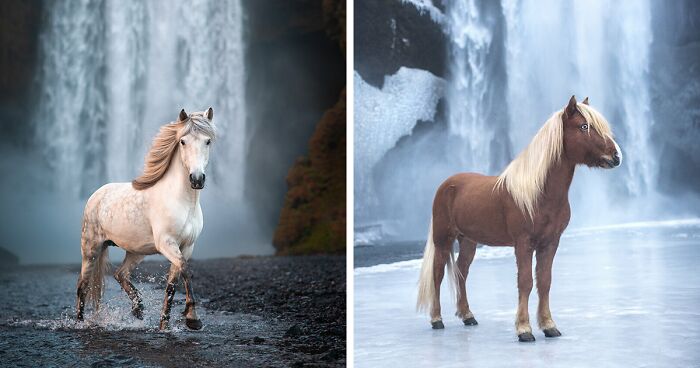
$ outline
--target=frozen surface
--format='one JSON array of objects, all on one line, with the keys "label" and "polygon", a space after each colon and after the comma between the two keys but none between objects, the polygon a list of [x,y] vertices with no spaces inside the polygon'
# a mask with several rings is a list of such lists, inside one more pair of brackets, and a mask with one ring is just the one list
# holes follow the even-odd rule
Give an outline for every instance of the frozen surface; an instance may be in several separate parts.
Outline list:
[{"label": "frozen surface", "polygon": [[443,282],[442,305],[445,330],[432,330],[426,316],[415,312],[416,290],[420,261],[407,261],[355,269],[355,367],[395,366],[400,367],[442,366],[447,367],[521,366],[604,367],[617,366],[622,367],[699,366],[700,356],[697,347],[700,340],[700,275],[697,264],[700,254],[700,220],[686,220],[660,223],[649,222],[569,231],[563,238],[555,259],[551,294],[551,308],[554,319],[564,336],[554,339],[546,338],[536,327],[537,295],[534,289],[530,299],[530,315],[536,343],[518,343],[514,328],[514,320],[517,303],[516,269],[513,255],[498,248],[480,247],[470,271],[467,287],[471,310],[479,322],[479,326],[465,327],[454,315],[455,307]]}]

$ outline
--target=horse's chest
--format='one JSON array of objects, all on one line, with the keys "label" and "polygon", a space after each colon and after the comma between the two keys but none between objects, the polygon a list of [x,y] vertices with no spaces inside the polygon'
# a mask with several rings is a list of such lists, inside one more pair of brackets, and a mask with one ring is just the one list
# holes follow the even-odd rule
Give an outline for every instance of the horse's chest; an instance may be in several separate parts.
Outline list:
[{"label": "horse's chest", "polygon": [[192,244],[200,234],[203,226],[203,222],[201,209],[197,206],[193,207],[184,205],[178,205],[174,203],[154,213],[154,221],[157,225],[153,229],[155,238],[159,238],[164,235],[174,239],[181,244],[186,245]]},{"label": "horse's chest", "polygon": [[193,211],[186,216],[182,217],[182,216],[175,222],[175,226],[171,229],[176,232],[174,235],[185,244],[194,242],[201,232],[203,225],[201,211]]},{"label": "horse's chest", "polygon": [[552,215],[542,216],[536,219],[530,238],[534,244],[549,244],[558,240],[561,235],[568,224],[569,216],[565,213],[557,213]]}]

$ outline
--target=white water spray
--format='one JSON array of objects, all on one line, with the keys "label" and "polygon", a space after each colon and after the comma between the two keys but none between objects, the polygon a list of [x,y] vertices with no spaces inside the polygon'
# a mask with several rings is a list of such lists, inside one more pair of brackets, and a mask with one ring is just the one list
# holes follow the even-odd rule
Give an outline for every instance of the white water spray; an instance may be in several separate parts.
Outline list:
[{"label": "white water spray", "polygon": [[475,0],[454,1],[448,10],[448,33],[450,38],[449,81],[446,95],[449,133],[457,138],[453,145],[453,151],[460,161],[461,166],[473,171],[488,172],[491,160],[491,143],[494,138],[495,129],[491,126],[493,122],[486,121],[486,95],[490,84],[485,71],[488,54],[492,39],[492,33],[484,23]]},{"label": "white water spray", "polygon": [[40,103],[33,120],[38,142],[48,163],[54,171],[57,189],[85,196],[107,181],[129,181],[139,174],[146,150],[159,126],[176,118],[181,107],[191,112],[213,106],[220,142],[214,146],[211,167],[215,185],[232,199],[242,197],[246,146],[245,78],[242,10],[240,0],[173,2],[162,0],[146,2],[110,2],[94,0],[47,3],[49,18],[42,32],[40,43]]},{"label": "white water spray", "polygon": [[562,1],[553,0],[535,1],[502,0],[502,5],[506,26],[506,60],[508,80],[507,92],[510,122],[510,139],[514,153],[521,152],[549,114],[565,105],[569,96],[576,94],[580,101],[586,96],[590,96],[591,103],[609,119],[624,153],[625,161],[623,166],[611,172],[579,170],[570,195],[574,206],[585,210],[581,216],[594,220],[591,214],[605,212],[616,194],[611,190],[613,182],[624,182],[622,189],[630,199],[655,193],[655,156],[649,141],[649,133],[653,124],[648,87],[649,50],[651,41],[651,27],[650,6],[648,2]]}]

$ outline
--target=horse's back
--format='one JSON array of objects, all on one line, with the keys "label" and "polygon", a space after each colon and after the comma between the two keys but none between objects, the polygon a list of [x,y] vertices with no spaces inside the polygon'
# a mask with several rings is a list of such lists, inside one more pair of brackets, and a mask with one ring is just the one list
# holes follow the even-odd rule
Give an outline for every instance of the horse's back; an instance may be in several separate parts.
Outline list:
[{"label": "horse's back", "polygon": [[450,227],[452,232],[466,237],[479,243],[491,245],[507,245],[511,243],[511,239],[507,235],[505,220],[503,214],[503,205],[502,190],[496,187],[497,177],[484,175],[476,173],[461,173],[449,177],[438,189],[433,206],[433,217]]}]

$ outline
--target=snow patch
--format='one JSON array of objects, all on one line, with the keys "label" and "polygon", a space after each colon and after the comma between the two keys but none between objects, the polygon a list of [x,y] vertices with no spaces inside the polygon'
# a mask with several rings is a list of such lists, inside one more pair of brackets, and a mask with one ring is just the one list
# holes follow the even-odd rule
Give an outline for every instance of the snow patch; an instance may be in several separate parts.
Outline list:
[{"label": "snow patch", "polygon": [[443,24],[445,20],[445,16],[443,12],[435,6],[431,0],[401,0],[402,4],[410,4],[417,8],[421,15],[426,13],[430,16],[432,21],[439,24]]},{"label": "snow patch", "polygon": [[434,118],[438,102],[443,95],[445,81],[425,70],[402,67],[393,75],[385,77],[383,87],[379,89],[369,84],[363,80],[359,73],[354,72],[355,130],[355,143],[356,165],[359,165],[360,173],[366,173],[392,148],[401,137],[409,135],[419,120],[429,121]]}]

